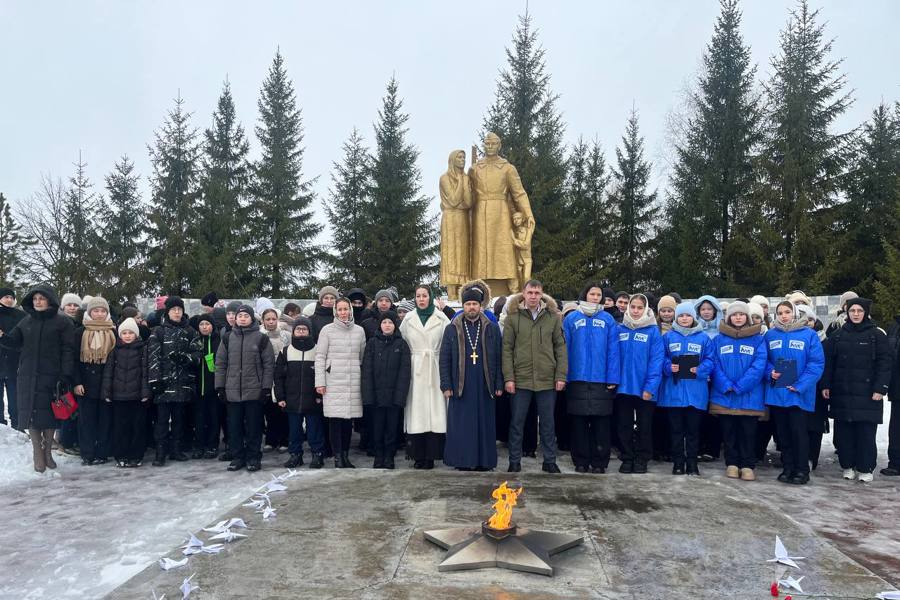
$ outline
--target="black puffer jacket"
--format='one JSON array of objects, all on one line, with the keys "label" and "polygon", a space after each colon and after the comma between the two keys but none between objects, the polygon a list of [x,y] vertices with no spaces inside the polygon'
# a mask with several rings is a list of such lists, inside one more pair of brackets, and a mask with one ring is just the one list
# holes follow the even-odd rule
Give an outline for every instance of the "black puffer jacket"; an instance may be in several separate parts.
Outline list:
[{"label": "black puffer jacket", "polygon": [[860,324],[854,324],[848,320],[841,329],[833,333],[825,342],[826,365],[822,380],[822,388],[830,390],[830,416],[837,420],[853,422],[883,423],[883,401],[872,401],[873,393],[887,394],[891,375],[891,352],[886,335],[867,317]]},{"label": "black puffer jacket", "polygon": [[148,368],[147,345],[139,338],[128,345],[120,340],[106,361],[103,377],[102,397],[116,401],[138,401],[151,396],[148,380]]},{"label": "black puffer jacket", "polygon": [[615,389],[609,390],[606,383],[577,381],[568,382],[565,393],[566,397],[566,409],[569,415],[596,416],[610,416],[613,412],[613,407],[616,394]]},{"label": "black puffer jacket", "polygon": [[[18,369],[19,357],[19,353],[18,349],[4,346],[0,346],[0,379],[16,377]],[[20,321],[26,317],[26,313],[19,308],[0,305],[0,330],[10,334]]]},{"label": "black puffer jacket", "polygon": [[321,331],[326,325],[331,324],[334,320],[334,313],[333,308],[327,308],[317,302],[316,304],[314,313],[309,317],[313,327],[311,332],[315,342],[318,343],[319,335]]},{"label": "black puffer jacket", "polygon": [[[19,424],[23,429],[33,428],[42,429],[55,428],[57,424],[51,409],[51,400],[56,396],[57,382],[68,389],[74,380],[77,356],[74,321],[59,313],[59,300],[54,290],[48,285],[36,285],[23,297],[22,306],[27,315],[13,330],[0,337],[0,345],[21,350],[17,381],[17,393]],[[33,306],[33,297],[38,292],[49,299],[49,308],[43,311],[36,311]]]},{"label": "black puffer jacket", "polygon": [[[322,414],[322,408],[321,397],[315,392],[315,365],[316,347],[311,337],[295,339],[278,354],[275,365],[274,382],[275,397],[278,402],[285,401],[285,412],[308,414]],[[299,340],[295,346],[295,340]]]},{"label": "black puffer jacket", "polygon": [[190,402],[193,396],[196,371],[203,353],[198,334],[188,325],[187,318],[183,317],[179,323],[174,323],[164,316],[162,324],[154,330],[147,343],[149,384],[154,393],[154,403],[167,403],[172,402],[183,403]]},{"label": "black puffer jacket", "polygon": [[397,332],[389,337],[380,332],[366,344],[362,366],[361,394],[363,404],[378,407],[405,406],[411,378],[411,352],[407,343]]}]

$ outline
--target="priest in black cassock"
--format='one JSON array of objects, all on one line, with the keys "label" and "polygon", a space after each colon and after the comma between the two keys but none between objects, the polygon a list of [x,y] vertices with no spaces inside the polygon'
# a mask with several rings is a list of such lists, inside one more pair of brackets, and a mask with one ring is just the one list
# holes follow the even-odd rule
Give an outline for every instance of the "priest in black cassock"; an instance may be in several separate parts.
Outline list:
[{"label": "priest in black cassock", "polygon": [[495,398],[501,396],[503,390],[501,333],[498,325],[487,318],[482,312],[490,300],[490,289],[484,281],[477,280],[461,286],[462,311],[445,329],[440,352],[440,386],[448,402],[446,443],[444,453],[444,463],[457,469],[485,471],[494,469],[497,464],[495,411]]}]

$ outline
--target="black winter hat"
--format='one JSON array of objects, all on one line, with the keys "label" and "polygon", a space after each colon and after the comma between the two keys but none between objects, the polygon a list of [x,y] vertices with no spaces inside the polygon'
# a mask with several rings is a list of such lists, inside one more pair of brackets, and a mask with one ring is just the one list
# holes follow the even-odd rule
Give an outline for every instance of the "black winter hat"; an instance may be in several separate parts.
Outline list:
[{"label": "black winter hat", "polygon": [[202,297],[201,301],[201,305],[209,307],[214,307],[218,300],[218,295],[214,292],[210,292]]},{"label": "black winter hat", "polygon": [[391,320],[396,326],[399,319],[398,314],[393,310],[387,310],[379,314],[378,322],[380,327],[381,322],[387,319]]},{"label": "black winter hat", "polygon": [[292,336],[293,338],[293,331],[296,327],[301,325],[306,327],[309,332],[309,335],[312,336],[313,330],[313,325],[312,320],[305,316],[298,316],[293,322],[291,330]]},{"label": "black winter hat", "polygon": [[255,318],[255,313],[253,307],[247,304],[242,304],[236,312],[236,316],[241,313],[246,313],[250,315],[251,319]]},{"label": "black winter hat", "polygon": [[128,318],[136,318],[139,313],[138,309],[133,306],[127,306],[122,309],[121,314],[121,320],[125,321],[124,320]]},{"label": "black winter hat", "polygon": [[204,321],[209,322],[213,328],[215,332],[216,326],[211,314],[202,314],[197,317],[197,330],[199,333],[199,324]]},{"label": "black winter hat", "polygon": [[171,295],[166,298],[165,304],[165,309],[167,314],[172,307],[179,307],[184,311],[185,307],[183,300],[177,296]]},{"label": "black winter hat", "polygon": [[628,293],[630,292],[624,291],[619,291],[615,293],[615,300],[617,300],[622,297],[624,297],[630,300],[631,294]]},{"label": "black winter hat", "polygon": [[15,298],[16,295],[14,290],[12,288],[6,287],[2,287],[4,288],[0,288],[0,298],[7,296],[11,296]]},{"label": "black winter hat", "polygon": [[347,293],[347,297],[351,300],[361,300],[364,302],[366,301],[367,297],[363,289],[359,288],[353,288]]},{"label": "black winter hat", "polygon": [[226,307],[226,312],[236,313],[240,308],[241,307],[241,303],[239,301],[235,300],[236,301],[229,302]]},{"label": "black winter hat", "polygon": [[864,298],[859,297],[848,300],[846,304],[846,309],[848,312],[850,308],[855,305],[859,305],[863,309],[864,313],[864,320],[869,318],[872,304],[872,300]]}]

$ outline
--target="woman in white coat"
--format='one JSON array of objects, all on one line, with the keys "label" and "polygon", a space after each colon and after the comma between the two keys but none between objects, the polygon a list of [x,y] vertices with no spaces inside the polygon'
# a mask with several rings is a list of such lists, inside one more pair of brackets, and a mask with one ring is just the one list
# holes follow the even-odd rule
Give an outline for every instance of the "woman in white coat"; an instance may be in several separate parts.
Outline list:
[{"label": "woman in white coat", "polygon": [[332,323],[324,326],[319,334],[315,363],[315,380],[316,390],[323,398],[323,413],[328,420],[330,437],[335,459],[335,468],[354,468],[348,457],[352,427],[352,419],[362,417],[361,379],[361,367],[366,341],[363,329],[354,323],[352,305],[347,298],[339,298],[334,305],[335,318]]},{"label": "woman in white coat", "polygon": [[410,457],[414,460],[414,469],[433,469],[434,461],[443,457],[447,422],[446,401],[440,388],[439,357],[444,330],[450,320],[440,311],[435,308],[433,296],[429,287],[422,285],[415,289],[415,309],[406,315],[400,327],[401,335],[410,347],[412,359],[412,374],[410,388],[404,414],[405,431],[408,439]]}]

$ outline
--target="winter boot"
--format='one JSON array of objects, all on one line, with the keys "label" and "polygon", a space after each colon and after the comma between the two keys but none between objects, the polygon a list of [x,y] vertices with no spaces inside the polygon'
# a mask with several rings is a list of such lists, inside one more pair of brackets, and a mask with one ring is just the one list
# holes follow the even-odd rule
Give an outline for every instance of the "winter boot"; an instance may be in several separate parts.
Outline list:
[{"label": "winter boot", "polygon": [[291,454],[289,459],[285,462],[283,466],[290,469],[298,467],[303,465],[302,454]]},{"label": "winter boot", "polygon": [[30,436],[33,448],[33,455],[34,471],[41,473],[45,472],[47,466],[43,444],[42,430],[30,429],[28,431]]},{"label": "winter boot", "polygon": [[52,457],[52,449],[54,430],[52,429],[44,429],[43,435],[45,463],[48,468],[53,469],[57,468],[57,464]]},{"label": "winter boot", "polygon": [[159,467],[165,466],[166,462],[166,452],[164,446],[157,446],[155,458],[151,465]]},{"label": "winter boot", "polygon": [[310,463],[309,468],[314,469],[321,469],[324,465],[324,457],[322,453],[313,453],[312,459]]},{"label": "winter boot", "polygon": [[340,455],[341,464],[341,468],[356,468],[349,460],[347,451],[343,451]]}]

